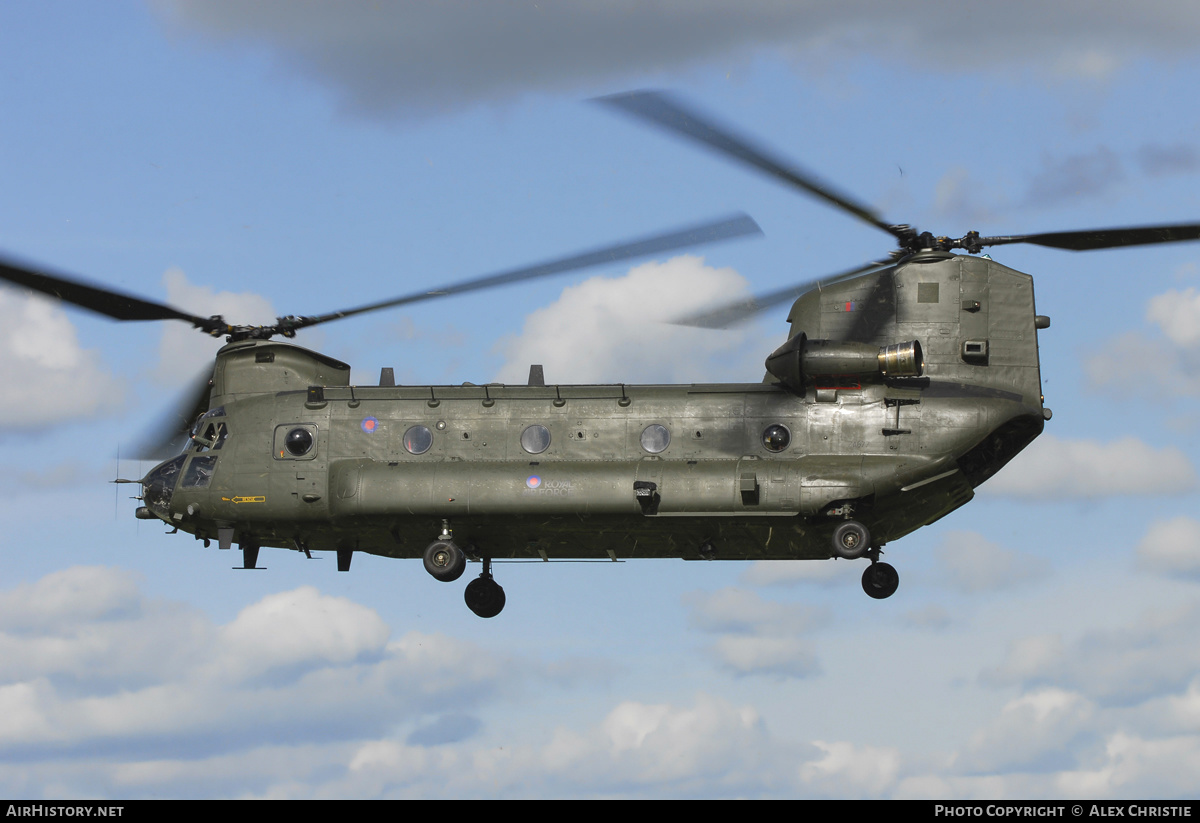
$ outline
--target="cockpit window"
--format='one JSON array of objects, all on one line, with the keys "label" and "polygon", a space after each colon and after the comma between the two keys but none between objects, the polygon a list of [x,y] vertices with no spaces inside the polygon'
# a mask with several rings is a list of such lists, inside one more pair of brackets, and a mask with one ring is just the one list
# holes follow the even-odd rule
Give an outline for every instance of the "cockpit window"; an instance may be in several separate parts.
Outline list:
[{"label": "cockpit window", "polygon": [[166,514],[181,469],[185,459],[185,455],[181,455],[160,465],[150,472],[142,481],[143,491],[143,499],[147,506],[160,513]]},{"label": "cockpit window", "polygon": [[212,422],[205,425],[202,417],[193,433],[191,438],[194,445],[193,451],[199,453],[211,450],[220,450],[229,434],[228,426],[224,421]]},{"label": "cockpit window", "polygon": [[205,488],[210,484],[217,460],[217,456],[195,456],[191,461],[181,481],[181,488]]}]

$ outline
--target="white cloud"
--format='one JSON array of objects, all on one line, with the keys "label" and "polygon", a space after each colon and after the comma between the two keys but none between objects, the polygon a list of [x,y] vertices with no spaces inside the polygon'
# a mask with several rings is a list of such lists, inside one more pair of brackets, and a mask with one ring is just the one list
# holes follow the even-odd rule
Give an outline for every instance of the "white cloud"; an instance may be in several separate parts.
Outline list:
[{"label": "white cloud", "polygon": [[18,629],[24,631],[36,630],[52,632],[81,621],[92,622],[136,614],[139,603],[137,579],[132,573],[101,567],[80,567],[76,566],[49,574],[34,583],[19,584],[16,588],[0,593],[0,626],[7,630]]},{"label": "white cloud", "polygon": [[1197,480],[1195,470],[1186,455],[1176,447],[1155,448],[1136,438],[1128,437],[1109,443],[1081,440],[1064,440],[1051,435],[1042,435],[981,488],[990,493],[1028,498],[1055,499],[1087,498],[1118,495],[1147,495],[1180,494],[1195,488]]},{"label": "white cloud", "polygon": [[713,593],[695,593],[687,597],[686,601],[692,608],[690,622],[695,626],[708,632],[754,631],[775,626],[795,626],[801,631],[809,629],[821,622],[821,614],[810,607],[797,604],[787,604],[763,600],[755,592],[729,587]]},{"label": "white cloud", "polygon": [[[106,567],[72,567],[0,594],[0,682],[26,695],[42,677],[57,683],[89,684],[89,688],[104,689],[120,683],[125,688],[140,688],[169,675],[187,659],[189,647],[211,643],[211,628],[197,613],[182,606],[145,600],[138,592],[137,578],[130,573]],[[53,704],[53,691],[41,695]]]},{"label": "white cloud", "polygon": [[[371,114],[454,108],[482,100],[507,98],[529,90],[564,90],[595,84],[625,84],[630,77],[685,68],[707,58],[735,66],[763,48],[813,60],[822,68],[846,54],[867,48],[883,57],[960,71],[1010,67],[1014,63],[1065,76],[1105,79],[1131,58],[1189,52],[1200,29],[1200,20],[1191,5],[1154,0],[1133,7],[1114,1],[1100,4],[1071,0],[1048,5],[1030,0],[1014,0],[1001,6],[982,2],[920,4],[855,0],[839,3],[781,3],[758,0],[732,5],[722,0],[665,0],[649,5],[631,0],[597,3],[567,0],[554,3],[498,2],[485,4],[400,2],[386,4],[331,2],[289,3],[282,0],[249,4],[227,0],[160,0],[155,4],[171,24],[217,37],[264,45],[289,67],[334,89],[346,109]],[[984,38],[962,38],[966,30],[988,33]]]},{"label": "white cloud", "polygon": [[725,667],[739,674],[773,675],[783,678],[804,678],[817,674],[820,669],[811,640],[797,636],[764,636],[731,634],[718,637],[711,646],[712,651]]},{"label": "white cloud", "polygon": [[1054,634],[1045,634],[1020,638],[1011,642],[1003,662],[997,667],[984,672],[984,679],[994,682],[1007,683],[1035,679],[1058,664],[1065,653],[1065,643],[1061,636]]},{"label": "white cloud", "polygon": [[1187,732],[1195,733],[1200,731],[1200,675],[1191,682],[1185,693],[1170,696],[1163,701],[1165,709],[1166,726],[1174,731],[1182,733]]},{"label": "white cloud", "polygon": [[790,585],[800,583],[810,583],[826,586],[842,586],[859,583],[862,572],[861,564],[830,559],[826,561],[796,560],[778,561],[754,561],[741,576],[740,581],[747,585],[756,586]]},{"label": "white cloud", "polygon": [[766,736],[757,712],[749,707],[735,707],[721,700],[701,694],[691,708],[625,702],[613,709],[600,726],[608,756],[629,775],[637,774],[638,779],[656,782],[703,778],[707,775],[724,771],[729,767],[729,749],[737,750],[745,757]]},{"label": "white cloud", "polygon": [[1151,339],[1139,332],[1128,332],[1104,344],[1094,356],[1088,358],[1084,365],[1090,384],[1097,389],[1114,385],[1127,386],[1130,375],[1137,375],[1139,380],[1149,388],[1168,396],[1200,394],[1200,351],[1183,350],[1164,339]]},{"label": "white cloud", "polygon": [[1164,338],[1152,338],[1140,332],[1130,332],[1113,339],[1086,361],[1085,366],[1091,385],[1101,387],[1128,380],[1130,375],[1136,375],[1144,383],[1153,384],[1153,388],[1168,395],[1200,395],[1200,341],[1200,290],[1190,287],[1183,290],[1171,290],[1152,297],[1147,303],[1146,320],[1158,327]]},{"label": "white cloud", "polygon": [[[690,706],[622,700],[579,732],[558,726],[498,748],[474,739],[484,725],[471,715],[483,705],[526,693],[514,685],[532,676],[544,684],[558,680],[552,666],[503,658],[469,641],[413,631],[389,642],[389,628],[372,609],[306,587],[264,596],[223,626],[178,603],[148,600],[128,571],[91,567],[66,569],[0,595],[0,786],[23,795],[156,796],[375,796],[388,793],[459,796],[546,794],[586,787],[612,793],[738,794],[767,791],[784,773],[771,756],[776,750],[756,710],[700,693]],[[409,729],[434,726],[449,710],[465,733],[414,745]],[[761,603],[755,617],[764,621],[793,612]],[[713,618],[725,626],[732,603]]]},{"label": "white cloud", "polygon": [[653,262],[636,266],[621,278],[596,277],[564,290],[558,301],[529,315],[521,335],[500,342],[506,360],[497,378],[501,382],[524,383],[531,364],[544,364],[546,382],[642,382],[646,383],[713,382],[724,380],[758,381],[762,376],[766,346],[746,346],[747,332],[700,329],[663,322],[747,295],[747,281],[732,269],[713,269],[700,258],[686,254],[661,263]]},{"label": "white cloud", "polygon": [[978,593],[1009,588],[1043,576],[1048,572],[1049,564],[1044,558],[1002,547],[973,532],[956,531],[947,533],[942,542],[934,551],[938,564],[952,587],[968,593]]},{"label": "white cloud", "polygon": [[[873,728],[812,740],[802,731],[786,739],[773,732],[777,720],[744,699],[733,702],[705,691],[690,699],[574,696],[569,722],[545,713],[545,684],[554,680],[549,667],[532,660],[507,660],[470,641],[414,631],[388,641],[389,628],[371,609],[306,587],[262,597],[223,626],[187,607],[144,597],[128,571],[74,567],[0,594],[0,788],[20,796],[470,797],[593,796],[745,797],[750,796],[1025,798],[1194,795],[1200,766],[1200,667],[1193,632],[1198,607],[1144,617],[1126,626],[1067,640],[1052,636],[1021,641],[991,677],[1018,692],[996,711],[973,713],[962,730],[966,742],[932,752],[917,749],[929,741],[890,743]],[[721,642],[768,646],[809,635],[826,621],[821,612],[729,589],[691,597],[693,624]],[[512,728],[497,733],[476,715],[488,706]],[[415,742],[438,723],[460,729]],[[523,719],[528,711],[549,719],[542,725]],[[786,694],[773,711],[791,712]]]},{"label": "white cloud", "polygon": [[1200,344],[1200,292],[1194,286],[1182,291],[1172,290],[1149,299],[1146,315],[1148,320],[1158,325],[1169,339],[1179,347],[1194,347]]},{"label": "white cloud", "polygon": [[709,649],[721,665],[739,675],[759,674],[782,678],[803,678],[817,674],[819,667],[812,643],[813,631],[827,622],[827,615],[823,610],[803,605],[764,601],[755,592],[734,588],[727,588],[714,593],[693,593],[684,599],[691,608],[689,623],[704,632],[718,635]]},{"label": "white cloud", "polygon": [[[252,293],[214,292],[211,287],[191,284],[182,270],[173,267],[164,272],[163,283],[167,293],[166,303],[180,310],[199,317],[222,315],[230,323],[248,325],[275,323],[276,316],[270,302],[262,296]],[[206,368],[210,370],[216,352],[224,343],[224,338],[211,338],[184,322],[168,322],[164,324],[160,348],[160,360],[156,375],[162,381],[181,385],[187,383]]]},{"label": "white cloud", "polygon": [[48,747],[77,752],[103,745],[136,746],[158,739],[161,753],[233,752],[266,739],[299,742],[350,740],[401,723],[436,717],[451,707],[460,714],[504,692],[505,681],[522,676],[513,664],[466,641],[415,632],[389,642],[389,629],[374,611],[344,599],[322,595],[311,587],[270,595],[247,607],[230,624],[219,626],[189,607],[143,598],[129,573],[107,568],[70,568],[0,595],[0,717],[0,754]]},{"label": "white cloud", "polygon": [[815,741],[816,746],[823,754],[818,760],[803,764],[799,769],[800,780],[809,788],[824,796],[844,798],[882,797],[894,784],[900,772],[902,760],[901,752],[896,748],[859,745],[844,741],[831,742]]},{"label": "white cloud", "polygon": [[279,668],[293,672],[298,667],[319,666],[331,663],[345,665],[368,655],[376,657],[383,654],[391,631],[374,611],[345,599],[323,596],[314,587],[306,586],[293,591],[270,595],[242,610],[234,621],[220,630],[220,653],[218,660],[223,663],[221,676],[239,680]]},{"label": "white cloud", "polygon": [[[943,797],[949,799],[1100,797],[1191,797],[1195,792],[1200,737],[1194,734],[1147,734],[1114,727],[1130,725],[1130,716],[1099,713],[1079,696],[1045,690],[1011,700],[964,751],[990,743],[1008,747],[995,772],[970,773],[970,758],[915,757],[901,747],[829,740],[789,745],[772,736],[755,709],[701,693],[689,704],[623,701],[579,731],[558,726],[544,740],[500,747],[483,745],[413,746],[387,736],[351,743],[250,746],[230,753],[186,758],[75,759],[49,762],[0,763],[0,786],[25,786],[24,796],[37,796],[39,786],[57,786],[56,797],[73,792],[93,796],[237,796],[271,798],[415,797],[755,797],[759,796],[856,797]],[[1064,748],[1062,760],[1080,757],[1086,765],[1041,769],[1057,739]],[[1030,732],[1032,740],[1016,740],[1019,730]],[[1017,724],[1009,733],[1002,726],[1006,720]]]},{"label": "white cloud", "polygon": [[[956,757],[915,757],[900,747],[829,739],[791,745],[774,738],[753,706],[736,705],[702,692],[689,704],[622,701],[582,729],[554,728],[542,740],[501,747],[469,745],[419,747],[386,736],[349,745],[260,747],[218,756],[185,760],[151,760],[118,765],[90,764],[87,770],[64,763],[56,775],[69,775],[68,785],[78,785],[97,770],[111,770],[118,785],[174,795],[200,782],[226,795],[244,793],[247,783],[257,786],[255,797],[515,797],[598,796],[701,797],[794,796],[841,797],[1050,798],[1082,794],[1098,797],[1142,795],[1168,797],[1194,794],[1197,736],[1185,734],[1153,735],[1129,731],[1131,716],[1101,712],[1079,695],[1045,688],[1013,699],[991,718]],[[1056,744],[1063,747],[1061,762],[1085,758],[1087,766],[1050,767]]]},{"label": "white cloud", "polygon": [[997,717],[973,734],[970,741],[956,762],[957,769],[969,772],[1042,771],[1061,771],[1076,767],[1077,738],[1092,734],[1095,727],[1097,707],[1082,695],[1061,689],[1043,688],[1022,695],[1008,702]]},{"label": "white cloud", "polygon": [[557,727],[544,742],[507,747],[501,751],[453,751],[418,749],[390,739],[365,743],[353,757],[347,782],[376,790],[413,785],[434,786],[434,796],[491,796],[514,793],[520,796],[577,796],[581,793],[624,796],[710,796],[756,794],[779,782],[782,770],[776,762],[779,745],[770,739],[757,712],[749,706],[736,706],[701,692],[690,706],[623,700],[595,723],[580,731]]},{"label": "white cloud", "polygon": [[1094,767],[1065,773],[1057,777],[1054,788],[1057,796],[1090,797],[1131,797],[1191,798],[1195,796],[1197,789],[1196,775],[1200,774],[1200,735],[1183,735],[1151,739],[1119,730],[1106,740],[1103,762]]},{"label": "white cloud", "polygon": [[0,426],[39,428],[74,419],[89,417],[114,410],[123,402],[124,387],[121,381],[109,373],[96,352],[81,348],[74,326],[56,301],[39,296],[26,296],[5,287],[0,292],[0,381],[7,388],[0,397]]},{"label": "white cloud", "polygon": [[1166,521],[1156,522],[1138,544],[1137,551],[1139,561],[1144,568],[1170,576],[1178,575],[1200,580],[1200,521],[1183,515]]},{"label": "white cloud", "polygon": [[1013,641],[1000,665],[981,672],[981,679],[986,683],[1000,685],[1020,684],[1027,688],[1054,687],[1079,693],[1102,705],[1137,705],[1160,695],[1185,688],[1200,669],[1200,648],[1195,641],[1194,626],[1200,614],[1200,601],[1185,607],[1146,613],[1130,624],[1116,628],[1090,631],[1070,641],[1057,634],[1030,636]]}]

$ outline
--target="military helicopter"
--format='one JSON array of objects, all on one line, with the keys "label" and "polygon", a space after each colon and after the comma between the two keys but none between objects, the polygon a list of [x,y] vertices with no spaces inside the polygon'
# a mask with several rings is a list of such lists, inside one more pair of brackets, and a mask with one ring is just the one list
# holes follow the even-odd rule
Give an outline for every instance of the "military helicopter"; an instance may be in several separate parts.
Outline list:
[{"label": "military helicopter", "polygon": [[526,385],[403,386],[386,367],[375,385],[354,384],[349,365],[285,341],[304,328],[369,312],[758,232],[745,215],[329,314],[279,317],[273,326],[234,326],[10,260],[0,260],[0,278],[120,321],[180,320],[227,342],[180,414],[181,430],[159,438],[149,454],[186,433],[185,447],[138,479],[142,493],[136,514],[225,549],[239,545],[246,570],[256,568],[261,546],[336,553],[338,571],[349,571],[354,552],[422,559],[429,574],[443,583],[459,579],[470,560],[482,566],[463,594],[469,609],[483,618],[500,614],[506,599],[492,572],[492,560],[670,557],[711,560],[867,558],[861,586],[879,600],[896,592],[900,576],[881,556],[883,547],[971,501],[975,490],[1038,436],[1051,416],[1041,392],[1037,333],[1051,322],[1036,312],[1032,277],[979,255],[984,247],[1020,242],[1075,251],[1199,239],[1200,223],[988,237],[972,231],[957,240],[886,222],[863,205],[663,93],[642,91],[602,98],[598,102],[745,163],[888,233],[898,247],[885,257],[835,275],[677,320],[694,326],[724,327],[791,300],[789,336],[766,360],[766,378],[759,383],[668,385],[547,385],[540,366],[533,365]]}]

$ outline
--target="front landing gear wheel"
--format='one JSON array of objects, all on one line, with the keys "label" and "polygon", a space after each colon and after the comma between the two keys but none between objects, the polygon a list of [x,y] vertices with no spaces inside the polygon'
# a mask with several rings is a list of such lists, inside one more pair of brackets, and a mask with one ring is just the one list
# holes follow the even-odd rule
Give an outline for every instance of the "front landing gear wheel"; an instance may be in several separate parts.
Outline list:
[{"label": "front landing gear wheel", "polygon": [[466,567],[466,556],[452,540],[441,539],[435,541],[428,546],[424,554],[424,566],[426,571],[437,580],[444,582],[450,582],[458,579],[463,573]]},{"label": "front landing gear wheel", "polygon": [[870,546],[870,532],[860,521],[848,520],[839,525],[835,530],[832,537],[833,550],[836,555],[845,559],[856,559],[862,557],[867,551]]},{"label": "front landing gear wheel", "polygon": [[890,597],[897,590],[899,582],[898,571],[888,563],[878,562],[872,564],[865,569],[862,578],[862,586],[867,595],[876,599],[884,599]]},{"label": "front landing gear wheel", "polygon": [[490,575],[486,576],[481,575],[466,586],[464,598],[469,609],[479,617],[488,618],[497,616],[503,609],[506,601],[503,589]]}]

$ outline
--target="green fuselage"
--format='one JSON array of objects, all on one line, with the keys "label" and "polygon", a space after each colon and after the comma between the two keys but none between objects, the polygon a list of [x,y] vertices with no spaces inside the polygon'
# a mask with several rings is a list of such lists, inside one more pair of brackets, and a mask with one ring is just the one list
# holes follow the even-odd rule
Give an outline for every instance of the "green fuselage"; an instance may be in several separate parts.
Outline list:
[{"label": "green fuselage", "polygon": [[[483,386],[350,386],[348,366],[289,344],[249,340],[227,345],[218,356],[210,408],[189,451],[146,476],[146,502],[152,514],[200,538],[313,550],[361,551],[394,557],[417,557],[446,524],[459,544],[488,557],[598,558],[663,557],[742,559],[830,558],[832,528],[851,513],[869,528],[877,546],[896,539],[962,506],[982,482],[1041,432],[1043,417],[1031,278],[986,259],[935,253],[915,259],[886,278],[853,279],[799,298],[790,315],[793,335],[839,340],[868,327],[867,344],[919,340],[924,353],[923,377],[891,377],[876,373],[798,378],[795,384]],[[862,324],[869,311],[884,312],[876,323]]]}]

